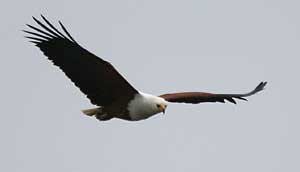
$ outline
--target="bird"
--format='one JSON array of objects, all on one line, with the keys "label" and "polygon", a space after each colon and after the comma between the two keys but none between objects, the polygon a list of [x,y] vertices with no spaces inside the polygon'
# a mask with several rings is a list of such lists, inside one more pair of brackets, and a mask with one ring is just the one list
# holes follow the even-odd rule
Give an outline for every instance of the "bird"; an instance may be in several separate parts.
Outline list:
[{"label": "bird", "polygon": [[157,96],[145,93],[136,89],[121,75],[111,63],[95,55],[87,50],[77,43],[75,39],[71,35],[61,21],[57,21],[62,29],[59,30],[53,25],[42,15],[39,21],[36,17],[32,17],[37,26],[26,24],[28,26],[27,30],[23,30],[27,39],[40,49],[43,53],[54,65],[59,67],[72,82],[85,94],[92,104],[98,107],[82,110],[83,114],[93,117],[101,121],[106,121],[115,118],[130,121],[138,121],[148,119],[156,114],[165,113],[169,103],[186,103],[195,104],[207,102],[219,102],[224,103],[227,101],[236,104],[236,99],[247,100],[246,98],[263,90],[268,82],[261,82],[256,86],[254,90],[244,94],[220,94],[204,92],[177,92],[164,94]]}]

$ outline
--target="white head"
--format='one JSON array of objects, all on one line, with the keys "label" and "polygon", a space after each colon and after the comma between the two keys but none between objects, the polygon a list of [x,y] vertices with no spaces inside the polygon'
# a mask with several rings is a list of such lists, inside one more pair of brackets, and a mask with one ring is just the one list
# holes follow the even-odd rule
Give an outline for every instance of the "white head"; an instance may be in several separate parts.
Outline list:
[{"label": "white head", "polygon": [[162,112],[165,113],[167,106],[167,100],[166,102],[163,98],[154,96],[150,99],[152,99],[152,107],[155,112],[158,113]]},{"label": "white head", "polygon": [[136,96],[129,104],[128,110],[129,110],[131,118],[134,120],[146,119],[147,118],[153,115],[161,112],[165,113],[165,111],[167,107],[167,101],[160,97],[154,96],[149,94],[141,93],[140,91],[140,93],[136,95]]}]

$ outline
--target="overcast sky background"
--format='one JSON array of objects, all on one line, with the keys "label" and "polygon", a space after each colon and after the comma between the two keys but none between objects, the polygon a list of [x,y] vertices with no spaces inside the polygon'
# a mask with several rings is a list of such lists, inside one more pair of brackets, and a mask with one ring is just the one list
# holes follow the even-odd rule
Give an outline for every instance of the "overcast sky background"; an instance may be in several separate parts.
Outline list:
[{"label": "overcast sky background", "polygon": [[[38,1],[33,0],[21,1],[11,0],[2,3],[0,9],[1,28],[0,75],[1,79],[0,100],[1,105],[0,126],[1,141],[0,154],[0,171],[27,172],[87,172],[121,172],[185,171],[196,172],[200,171],[211,172],[300,172],[300,134],[299,92],[300,20],[299,1],[293,0],[200,0],[175,1],[171,0],[118,0],[80,1],[64,0]],[[40,51],[25,39],[21,30],[26,28],[24,23],[35,24],[30,16],[38,17],[41,13],[54,23],[61,20],[79,43],[90,51],[112,63],[136,88],[145,92],[157,95],[168,92],[181,91],[207,91],[221,93],[243,93],[251,90],[261,81],[269,81],[266,90],[249,98],[249,102],[241,102],[237,105],[229,104],[204,104],[196,105],[174,104],[169,105],[166,116],[158,115],[147,120],[138,122],[130,122],[119,120],[101,122],[83,115],[79,110],[93,107],[88,100],[59,69],[46,60]]]}]

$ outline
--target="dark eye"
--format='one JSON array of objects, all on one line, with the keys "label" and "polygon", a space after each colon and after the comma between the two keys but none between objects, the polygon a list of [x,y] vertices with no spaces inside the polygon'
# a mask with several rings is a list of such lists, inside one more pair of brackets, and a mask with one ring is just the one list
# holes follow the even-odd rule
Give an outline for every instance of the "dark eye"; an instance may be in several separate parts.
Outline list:
[{"label": "dark eye", "polygon": [[160,108],[160,104],[155,105],[158,107],[156,108]]}]

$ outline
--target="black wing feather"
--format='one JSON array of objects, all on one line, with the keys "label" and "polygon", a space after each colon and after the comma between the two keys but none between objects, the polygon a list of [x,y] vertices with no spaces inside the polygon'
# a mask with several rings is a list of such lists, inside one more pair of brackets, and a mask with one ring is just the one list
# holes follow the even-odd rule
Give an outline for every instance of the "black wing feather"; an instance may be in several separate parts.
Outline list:
[{"label": "black wing feather", "polygon": [[42,15],[43,20],[46,22],[47,26],[35,18],[33,17],[34,20],[42,29],[30,25],[26,25],[38,33],[27,31],[23,31],[32,36],[26,36],[32,42],[36,44],[45,55],[69,77],[82,92],[86,94],[93,104],[100,106],[108,105],[119,99],[126,100],[126,99],[130,100],[134,95],[138,93],[137,90],[128,83],[109,62],[105,61],[89,52],[79,45],[66,29],[60,21],[60,25],[67,36],[65,36],[60,32]]},{"label": "black wing feather", "polygon": [[57,33],[63,38],[67,39],[63,34],[50,23],[42,14],[41,16],[46,23]]}]

